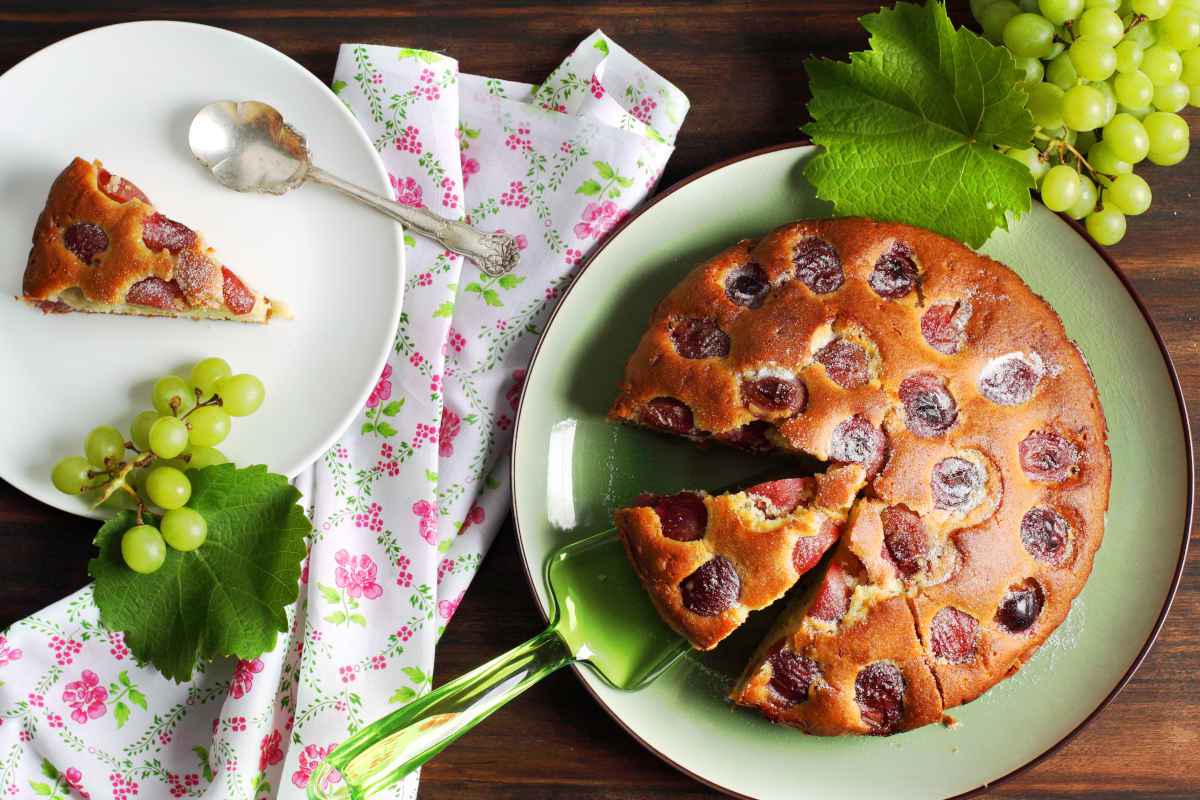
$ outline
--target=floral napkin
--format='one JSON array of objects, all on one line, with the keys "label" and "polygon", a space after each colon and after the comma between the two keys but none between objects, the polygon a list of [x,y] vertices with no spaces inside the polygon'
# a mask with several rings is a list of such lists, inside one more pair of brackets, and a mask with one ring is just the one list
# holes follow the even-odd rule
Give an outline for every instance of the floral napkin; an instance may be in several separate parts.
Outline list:
[{"label": "floral napkin", "polygon": [[[404,308],[393,350],[358,420],[298,481],[316,529],[290,631],[272,652],[251,661],[212,663],[188,684],[177,685],[134,663],[120,636],[99,627],[90,587],[16,624],[0,638],[0,797],[222,798],[301,797],[310,772],[330,750],[359,728],[429,690],[437,639],[449,622],[509,508],[508,449],[525,367],[548,313],[586,255],[654,188],[688,108],[687,97],[599,31],[592,34],[538,87],[460,73],[456,60],[428,51],[367,45],[342,45],[332,86],[380,151],[398,201],[515,235],[523,258],[514,273],[494,279],[426,240],[405,236],[408,271]],[[415,796],[415,774],[395,794]]]}]

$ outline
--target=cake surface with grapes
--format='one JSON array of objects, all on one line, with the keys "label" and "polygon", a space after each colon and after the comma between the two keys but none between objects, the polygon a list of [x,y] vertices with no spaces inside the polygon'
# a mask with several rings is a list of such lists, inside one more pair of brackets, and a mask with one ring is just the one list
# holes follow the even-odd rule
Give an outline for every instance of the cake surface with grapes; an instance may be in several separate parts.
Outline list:
[{"label": "cake surface with grapes", "polygon": [[291,316],[285,306],[247,287],[236,274],[218,262],[198,232],[158,212],[138,186],[105,170],[99,161],[89,163],[77,157],[55,180],[36,226],[23,281],[23,299],[48,313],[75,311],[262,322],[276,316]]},{"label": "cake surface with grapes", "polygon": [[840,536],[848,509],[864,482],[865,471],[859,464],[838,466],[814,478],[782,479],[754,485],[743,491],[712,496],[700,491],[664,496],[642,495],[633,506],[615,511],[615,522],[632,564],[661,616],[697,649],[710,650],[745,621],[748,613],[772,605],[823,557]]},{"label": "cake surface with grapes", "polygon": [[[969,701],[1019,668],[1063,620],[1087,578],[1103,533],[1111,471],[1103,412],[1090,371],[1053,310],[1008,268],[945,237],[912,226],[847,218],[792,222],[755,241],[742,241],[695,268],[659,304],[627,368],[610,418],[702,441],[716,441],[754,450],[802,453],[839,465],[859,464],[867,481],[829,561],[768,634],[732,695],[735,701],[815,734],[893,733],[935,721],[943,710]],[[735,569],[721,579],[744,587],[753,578]],[[650,534],[654,528],[649,507],[637,510]]]}]

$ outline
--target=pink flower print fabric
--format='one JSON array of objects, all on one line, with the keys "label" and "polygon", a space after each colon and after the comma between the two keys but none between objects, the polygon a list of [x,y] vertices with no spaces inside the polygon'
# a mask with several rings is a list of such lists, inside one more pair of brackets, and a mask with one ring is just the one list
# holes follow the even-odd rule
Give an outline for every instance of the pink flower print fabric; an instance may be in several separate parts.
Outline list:
[{"label": "pink flower print fabric", "polygon": [[[60,794],[139,800],[146,797],[299,798],[321,759],[365,724],[430,690],[436,643],[451,620],[509,508],[507,456],[529,356],[548,315],[582,262],[648,194],[666,163],[688,102],[678,90],[598,30],[584,40],[536,90],[526,84],[462,74],[453,58],[417,49],[347,44],[339,52],[333,87],[380,154],[396,201],[513,234],[522,255],[512,274],[491,278],[438,245],[405,232],[406,281],[403,313],[387,360],[356,420],[310,470],[296,478],[315,526],[296,604],[275,649],[256,658],[212,663],[186,685],[177,685],[134,663],[123,637],[102,628],[88,587],[0,634],[0,792],[24,797],[31,781],[45,781],[44,760],[60,772]],[[415,799],[418,777],[412,774],[390,796]]]},{"label": "pink flower print fabric", "polygon": [[351,556],[344,548],[335,554],[335,561],[338,565],[335,571],[335,580],[337,587],[345,589],[348,596],[355,599],[362,597],[371,600],[378,599],[382,594],[382,589],[376,580],[378,567],[371,557],[365,554]]},{"label": "pink flower print fabric", "polygon": [[[296,788],[304,789],[307,785],[312,772],[329,753],[336,747],[338,743],[332,743],[323,747],[315,744],[309,744],[300,751],[297,769],[291,774],[291,782]],[[328,790],[332,785],[341,782],[341,775],[336,770],[331,772],[322,783],[322,788]]]},{"label": "pink flower print fabric", "polygon": [[78,680],[67,683],[62,693],[62,700],[71,710],[70,716],[73,721],[81,725],[101,717],[107,712],[106,702],[109,692],[101,685],[98,675],[90,669],[85,669]]},{"label": "pink flower print fabric", "polygon": [[600,203],[590,202],[584,209],[581,221],[574,226],[573,231],[576,237],[582,239],[599,239],[605,236],[620,222],[628,215],[627,211],[618,207],[611,200],[606,200]]},{"label": "pink flower print fabric", "polygon": [[439,457],[448,458],[454,455],[453,443],[461,429],[461,418],[448,407],[443,406],[439,437]]},{"label": "pink flower print fabric", "polygon": [[21,649],[11,646],[4,635],[0,635],[0,668],[20,659],[23,654]]}]

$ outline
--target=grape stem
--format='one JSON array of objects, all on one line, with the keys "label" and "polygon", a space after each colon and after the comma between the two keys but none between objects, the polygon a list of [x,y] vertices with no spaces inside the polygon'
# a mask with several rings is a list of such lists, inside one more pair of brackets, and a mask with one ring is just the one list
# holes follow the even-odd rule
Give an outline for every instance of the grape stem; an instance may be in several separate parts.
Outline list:
[{"label": "grape stem", "polygon": [[1134,28],[1148,20],[1146,16],[1142,14],[1135,14],[1129,21],[1125,29],[1125,33],[1127,34]]},{"label": "grape stem", "polygon": [[209,406],[221,406],[222,404],[220,397],[214,394],[210,399],[202,402],[198,402],[186,413],[179,417],[180,420],[185,420],[196,410],[202,407]]}]

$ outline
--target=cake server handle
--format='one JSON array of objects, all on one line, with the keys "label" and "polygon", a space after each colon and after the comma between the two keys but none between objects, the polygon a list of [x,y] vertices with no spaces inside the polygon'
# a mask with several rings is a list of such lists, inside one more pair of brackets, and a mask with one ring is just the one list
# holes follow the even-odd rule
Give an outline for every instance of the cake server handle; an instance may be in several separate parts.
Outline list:
[{"label": "cake server handle", "polygon": [[363,800],[393,785],[437,754],[488,716],[554,671],[576,660],[553,624],[537,636],[367,726],[336,748],[311,774],[307,789],[309,800]]}]

